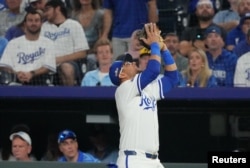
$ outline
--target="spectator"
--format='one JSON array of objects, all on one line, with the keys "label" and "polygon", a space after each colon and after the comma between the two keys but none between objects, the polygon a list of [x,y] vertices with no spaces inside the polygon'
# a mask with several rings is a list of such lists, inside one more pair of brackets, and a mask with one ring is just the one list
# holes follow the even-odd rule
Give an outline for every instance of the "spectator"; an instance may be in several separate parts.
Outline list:
[{"label": "spectator", "polygon": [[248,52],[244,54],[239,58],[238,59],[236,66],[236,68],[234,78],[234,87],[250,87],[250,65],[249,67],[250,63],[250,52]]},{"label": "spectator", "polygon": [[211,26],[206,30],[205,35],[205,45],[206,43],[208,49],[206,53],[209,65],[209,66],[212,70],[215,77],[217,81],[218,86],[225,87],[232,87],[233,85],[233,81],[237,59],[237,57],[235,54],[223,49],[224,43],[223,39],[222,38],[222,33],[219,27],[215,26]]},{"label": "spectator", "polygon": [[84,1],[80,0],[76,0],[74,1],[73,2],[74,6],[73,10],[72,15],[71,17],[76,20],[81,24],[83,29],[84,29],[85,33],[89,46],[90,50],[88,50],[88,57],[90,57],[94,59],[95,60],[94,52],[93,50],[94,45],[96,42],[100,37],[103,27],[103,17],[104,11],[101,9],[100,8],[99,3],[95,0],[90,0]]},{"label": "spectator", "polygon": [[[129,49],[130,38],[134,30],[142,28],[145,23],[151,22],[155,23],[158,21],[157,8],[156,0],[129,0],[123,1],[125,0],[103,0],[104,14],[104,19],[103,24],[104,22],[103,32],[101,38],[106,39],[109,37],[109,33],[111,34],[113,50],[114,60],[120,55],[125,53]],[[112,34],[110,32],[112,28]]]},{"label": "spectator", "polygon": [[[0,162],[1,160],[8,161],[16,161],[24,157],[22,156],[27,156],[27,154],[25,151],[25,150],[18,149],[18,144],[20,144],[20,143],[27,147],[26,149],[29,148],[29,144],[27,142],[23,141],[18,138],[20,140],[16,140],[15,143],[16,145],[15,149],[13,147],[11,143],[12,143],[12,139],[11,141],[7,140],[5,145],[4,143],[3,146],[0,156]],[[10,132],[10,135],[19,134],[25,138],[30,139],[30,143],[31,142],[30,135],[29,137],[30,132],[30,128],[25,124],[16,124],[18,125],[14,125]],[[28,156],[30,160],[34,161],[37,159],[29,152]],[[14,152],[11,150],[15,150],[16,151]],[[18,135],[16,136],[18,137]]]},{"label": "spectator", "polygon": [[186,69],[188,64],[188,59],[180,54],[179,51],[179,37],[174,33],[169,33],[167,34],[166,34],[164,38],[164,42],[169,50],[175,61],[178,71],[180,72]]},{"label": "spectator", "polygon": [[56,48],[56,63],[58,67],[58,74],[54,75],[61,78],[59,83],[57,79],[55,84],[62,84],[66,86],[73,86],[78,84],[78,80],[82,79],[81,75],[80,66],[82,66],[78,64],[78,61],[86,56],[86,52],[89,48],[84,31],[81,26],[78,22],[71,19],[67,18],[67,10],[64,3],[60,0],[51,0],[46,3],[45,11],[45,15],[48,20],[43,24],[41,34],[46,37],[54,41]]},{"label": "spectator", "polygon": [[57,161],[62,155],[62,154],[59,149],[57,141],[57,134],[53,133],[50,133],[48,137],[47,146],[47,148],[45,154],[42,158],[41,160],[46,161]]},{"label": "spectator", "polygon": [[216,79],[212,74],[212,70],[209,68],[206,54],[203,50],[199,49],[193,49],[188,55],[188,66],[186,70],[182,71],[181,75],[180,84],[179,86],[182,87],[215,87],[217,84]]},{"label": "spectator", "polygon": [[[212,25],[216,25],[212,22],[213,17],[215,12],[214,11],[212,2],[209,0],[199,0],[196,6],[196,13],[195,13],[198,19],[198,25],[193,27],[190,27],[186,28],[182,34],[181,38],[180,47],[180,54],[184,56],[187,56],[188,52],[192,50],[193,47],[202,48],[200,49],[206,50],[204,43],[204,33],[207,28]],[[223,30],[220,31],[223,32],[223,37],[226,37],[226,32]]]},{"label": "spectator", "polygon": [[239,24],[240,18],[239,14],[238,13],[238,4],[239,4],[238,0],[228,0],[229,4],[230,4],[230,8],[228,9],[222,10],[217,12],[214,17],[213,20],[213,22],[226,30],[227,32],[234,28]]},{"label": "spectator", "polygon": [[1,58],[6,46],[7,46],[8,40],[6,38],[2,37],[0,37],[0,60]]},{"label": "spectator", "polygon": [[140,51],[140,56],[138,60],[138,66],[140,71],[144,71],[146,69],[148,62],[150,58],[151,52],[150,54],[150,50],[144,47],[144,49],[143,47]]},{"label": "spectator", "polygon": [[20,8],[21,0],[14,0],[16,1],[10,0],[6,0],[6,3],[8,7],[8,9],[1,11],[0,12],[0,36],[5,36],[6,31],[12,26],[17,24],[21,22],[23,19],[25,15],[25,12],[20,12]]},{"label": "spectator", "polygon": [[30,136],[25,132],[20,131],[15,133],[14,133],[10,135],[10,139],[12,142],[12,153],[14,157],[17,161],[31,161],[31,157],[30,159],[29,155],[31,152],[32,148],[32,144]]},{"label": "spectator", "polygon": [[127,51],[133,58],[134,59],[138,59],[140,56],[140,50],[144,47],[140,44],[142,43],[139,41],[138,33],[139,34],[141,30],[137,29],[138,30],[135,30],[132,34],[130,38],[130,42],[129,44],[128,51]]},{"label": "spectator", "polygon": [[83,152],[78,149],[78,144],[76,135],[73,131],[69,130],[64,130],[58,134],[58,142],[60,151],[63,153],[63,156],[58,159],[58,161],[63,162],[99,162],[99,160],[95,158],[91,155]]},{"label": "spectator", "polygon": [[246,13],[243,17],[242,15],[239,25],[236,28],[232,30],[228,33],[227,38],[226,44],[227,46],[226,48],[231,51],[233,50],[235,46],[239,44],[240,42],[245,40],[246,39],[247,31],[249,30],[250,26],[250,13]]},{"label": "spectator", "polygon": [[24,85],[49,85],[46,77],[49,71],[55,72],[56,71],[54,51],[53,42],[46,38],[40,36],[40,32],[42,23],[42,17],[40,13],[34,10],[35,11],[29,11],[26,15],[24,21],[26,31],[25,35],[24,35],[9,42],[6,48],[0,61],[0,66],[5,68],[7,72],[10,72],[16,75],[18,83],[22,83]]},{"label": "spectator", "polygon": [[81,86],[113,86],[113,85],[109,77],[109,69],[112,63],[112,56],[113,58],[112,51],[112,46],[109,40],[102,41],[104,40],[100,40],[96,42],[95,49],[96,59],[98,63],[98,69],[87,72],[84,77],[82,81]]},{"label": "spectator", "polygon": [[115,148],[114,145],[111,144],[111,140],[109,135],[107,131],[105,130],[104,126],[98,125],[94,125],[93,128],[90,128],[91,133],[90,131],[89,139],[91,143],[93,146],[93,148],[87,152],[89,153],[100,160],[103,163],[116,163],[118,155],[118,149]]},{"label": "spectator", "polygon": [[236,45],[233,51],[237,56],[238,58],[245,54],[246,53],[250,51],[250,30],[249,28],[247,35],[246,34],[246,39],[242,41],[238,44]]}]

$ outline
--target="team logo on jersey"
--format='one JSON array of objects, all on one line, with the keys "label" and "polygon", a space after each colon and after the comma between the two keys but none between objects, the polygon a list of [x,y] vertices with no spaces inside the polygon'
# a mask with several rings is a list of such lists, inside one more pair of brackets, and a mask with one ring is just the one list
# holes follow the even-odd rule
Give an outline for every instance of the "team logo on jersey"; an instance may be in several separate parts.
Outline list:
[{"label": "team logo on jersey", "polygon": [[156,107],[156,103],[157,103],[155,99],[153,98],[148,97],[144,94],[142,94],[141,99],[141,103],[139,105],[141,108],[142,106],[144,110],[152,109],[152,111],[153,111],[157,110],[155,109]]},{"label": "team logo on jersey", "polygon": [[41,46],[38,50],[38,51],[28,54],[27,54],[23,52],[21,52],[17,53],[17,57],[19,58],[18,61],[19,64],[24,64],[24,65],[29,63],[33,63],[34,61],[39,59],[39,58],[45,54],[45,48],[41,48]]},{"label": "team logo on jersey", "polygon": [[66,36],[69,34],[70,34],[70,29],[66,28],[63,29],[63,30],[56,32],[52,32],[46,31],[44,34],[44,36],[54,41],[58,39],[59,38]]}]

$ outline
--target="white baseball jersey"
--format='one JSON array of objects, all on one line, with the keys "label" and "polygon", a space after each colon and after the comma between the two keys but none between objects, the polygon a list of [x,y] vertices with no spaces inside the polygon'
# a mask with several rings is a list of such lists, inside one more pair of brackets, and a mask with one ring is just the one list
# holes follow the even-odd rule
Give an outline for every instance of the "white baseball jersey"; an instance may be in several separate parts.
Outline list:
[{"label": "white baseball jersey", "polygon": [[160,95],[162,89],[159,84],[158,80],[153,81],[142,90],[140,96],[140,84],[139,86],[140,75],[137,74],[133,80],[128,80],[122,83],[117,89],[115,95],[116,103],[119,116],[120,130],[121,137],[120,138],[120,150],[137,150],[145,152],[153,153],[157,153],[159,148],[159,131],[157,105],[157,100],[163,98],[163,95]]},{"label": "white baseball jersey", "polygon": [[34,41],[27,40],[25,36],[24,35],[22,36],[14,39],[10,41],[6,47],[2,57],[0,61],[0,66],[8,67],[13,69],[15,71],[24,71],[26,72],[38,69],[42,67],[44,67],[54,72],[56,72],[55,56],[54,51],[55,51],[54,47],[54,43],[50,40],[44,37],[40,36],[38,40]]},{"label": "white baseball jersey", "polygon": [[236,67],[234,78],[234,86],[237,87],[250,87],[250,52],[247,52],[247,53],[243,55],[239,58],[237,62]]},{"label": "white baseball jersey", "polygon": [[66,19],[65,22],[58,26],[54,24],[49,23],[48,21],[42,24],[41,35],[42,35],[54,41],[55,42],[56,52],[56,56],[61,56],[74,53],[80,51],[89,49],[88,43],[83,29],[81,25],[78,22],[71,19]]}]

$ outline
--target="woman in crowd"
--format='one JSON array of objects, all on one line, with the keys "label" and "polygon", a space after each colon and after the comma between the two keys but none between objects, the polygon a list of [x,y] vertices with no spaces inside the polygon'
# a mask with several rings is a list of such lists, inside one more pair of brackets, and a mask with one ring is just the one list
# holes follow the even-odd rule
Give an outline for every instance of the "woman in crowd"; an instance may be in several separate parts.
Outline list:
[{"label": "woman in crowd", "polygon": [[182,72],[181,71],[180,80],[180,87],[213,87],[217,86],[217,83],[215,78],[212,74],[212,70],[209,68],[207,58],[205,52],[202,50],[197,48],[193,50],[188,54],[188,65],[187,69]]}]

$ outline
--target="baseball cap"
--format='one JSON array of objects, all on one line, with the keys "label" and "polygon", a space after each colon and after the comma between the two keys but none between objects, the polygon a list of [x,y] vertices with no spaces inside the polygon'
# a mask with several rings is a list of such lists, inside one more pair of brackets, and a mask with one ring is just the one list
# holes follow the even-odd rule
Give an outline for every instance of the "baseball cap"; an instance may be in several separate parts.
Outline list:
[{"label": "baseball cap", "polygon": [[212,26],[208,27],[205,31],[204,35],[205,35],[206,38],[208,34],[212,33],[216,33],[220,35],[222,35],[221,29],[217,26]]},{"label": "baseball cap", "polygon": [[24,140],[30,145],[32,145],[32,142],[30,137],[26,132],[20,131],[18,132],[12,133],[9,138],[10,138],[11,142],[14,138],[15,137],[17,136],[20,137]]},{"label": "baseball cap", "polygon": [[76,135],[73,131],[69,130],[63,130],[63,131],[59,133],[58,138],[58,143],[61,143],[67,139],[71,138],[72,139],[76,139]]},{"label": "baseball cap", "polygon": [[244,24],[244,22],[246,19],[250,19],[250,13],[246,13],[241,17],[240,22],[240,26]]},{"label": "baseball cap", "polygon": [[213,6],[213,4],[211,0],[199,0],[196,5],[196,7],[200,6],[201,5],[208,4],[206,5],[211,5],[212,8]]},{"label": "baseball cap", "polygon": [[126,53],[122,59],[120,60],[114,61],[109,70],[109,76],[111,80],[114,85],[118,86],[120,83],[119,75],[122,67],[125,62],[134,62],[134,61],[131,55],[127,53]]}]

